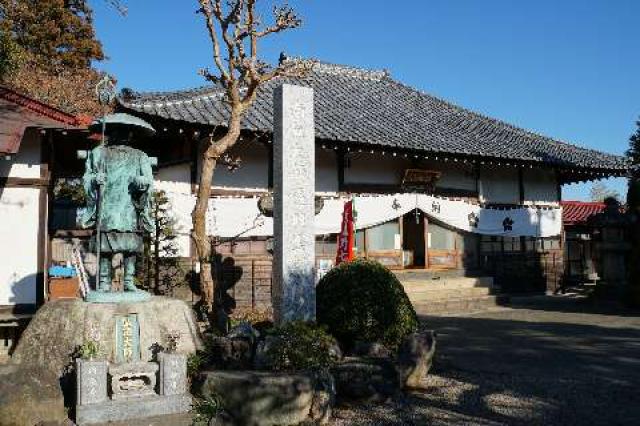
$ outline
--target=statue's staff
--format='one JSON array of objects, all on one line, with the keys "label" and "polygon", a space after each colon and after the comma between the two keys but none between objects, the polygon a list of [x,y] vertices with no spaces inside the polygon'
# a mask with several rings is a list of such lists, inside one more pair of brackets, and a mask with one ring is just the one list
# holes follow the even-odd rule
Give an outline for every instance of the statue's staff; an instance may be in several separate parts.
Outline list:
[{"label": "statue's staff", "polygon": [[[101,139],[100,143],[102,147],[106,146],[106,118],[109,107],[115,98],[115,86],[110,76],[107,73],[97,84],[95,90],[99,102],[103,107],[103,113],[101,131]],[[99,175],[101,178],[97,186],[96,224],[96,250],[97,276],[100,277],[101,241],[102,203],[103,188],[106,182],[106,161],[103,160],[100,165],[100,170]]]}]

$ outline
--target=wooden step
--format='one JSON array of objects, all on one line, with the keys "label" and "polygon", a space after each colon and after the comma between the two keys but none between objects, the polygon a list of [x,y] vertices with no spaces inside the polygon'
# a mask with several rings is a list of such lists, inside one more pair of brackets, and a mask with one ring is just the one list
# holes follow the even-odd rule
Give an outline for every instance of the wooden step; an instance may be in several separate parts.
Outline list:
[{"label": "wooden step", "polygon": [[485,296],[469,298],[454,299],[426,302],[417,302],[413,304],[418,315],[438,315],[461,314],[480,312],[493,308],[508,305],[508,297],[504,296],[490,296]]}]

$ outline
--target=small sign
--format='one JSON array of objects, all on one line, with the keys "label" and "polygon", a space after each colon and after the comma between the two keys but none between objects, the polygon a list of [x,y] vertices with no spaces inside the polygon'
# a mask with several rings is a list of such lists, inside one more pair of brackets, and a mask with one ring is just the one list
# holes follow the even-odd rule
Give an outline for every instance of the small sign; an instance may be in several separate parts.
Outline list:
[{"label": "small sign", "polygon": [[429,170],[417,169],[406,169],[402,183],[403,190],[417,190],[431,193],[434,192],[436,183],[441,176],[441,172]]}]

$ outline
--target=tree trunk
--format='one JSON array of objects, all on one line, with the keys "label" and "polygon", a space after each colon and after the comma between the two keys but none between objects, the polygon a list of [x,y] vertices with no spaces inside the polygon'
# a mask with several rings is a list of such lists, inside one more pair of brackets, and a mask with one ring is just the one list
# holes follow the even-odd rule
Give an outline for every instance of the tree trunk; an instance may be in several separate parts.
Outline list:
[{"label": "tree trunk", "polygon": [[207,146],[200,155],[201,165],[196,203],[192,215],[193,230],[192,235],[200,268],[199,281],[202,301],[208,312],[211,312],[217,308],[216,301],[216,289],[212,271],[212,249],[210,240],[206,233],[206,214],[211,192],[215,168],[220,157],[237,142],[240,134],[240,123],[242,111],[238,109],[232,109],[230,123],[226,134],[216,141],[210,139]]}]

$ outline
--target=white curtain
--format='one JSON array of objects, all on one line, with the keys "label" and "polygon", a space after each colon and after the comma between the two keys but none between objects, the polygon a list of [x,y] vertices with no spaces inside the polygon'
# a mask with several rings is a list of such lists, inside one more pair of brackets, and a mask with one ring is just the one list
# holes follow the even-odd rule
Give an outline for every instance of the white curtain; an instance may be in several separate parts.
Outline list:
[{"label": "white curtain", "polygon": [[[509,209],[484,208],[464,201],[419,194],[397,194],[381,196],[363,196],[353,197],[355,204],[357,229],[368,228],[397,218],[417,208],[428,216],[454,228],[485,235],[545,237],[558,236],[561,231],[562,212],[560,208],[521,207]],[[210,201],[208,215],[208,233],[225,238],[257,236],[271,236],[273,232],[273,220],[261,214],[257,207],[258,197],[252,198],[215,198]],[[343,206],[347,198],[325,199],[323,209],[315,218],[315,231],[317,235],[339,233]]]}]

